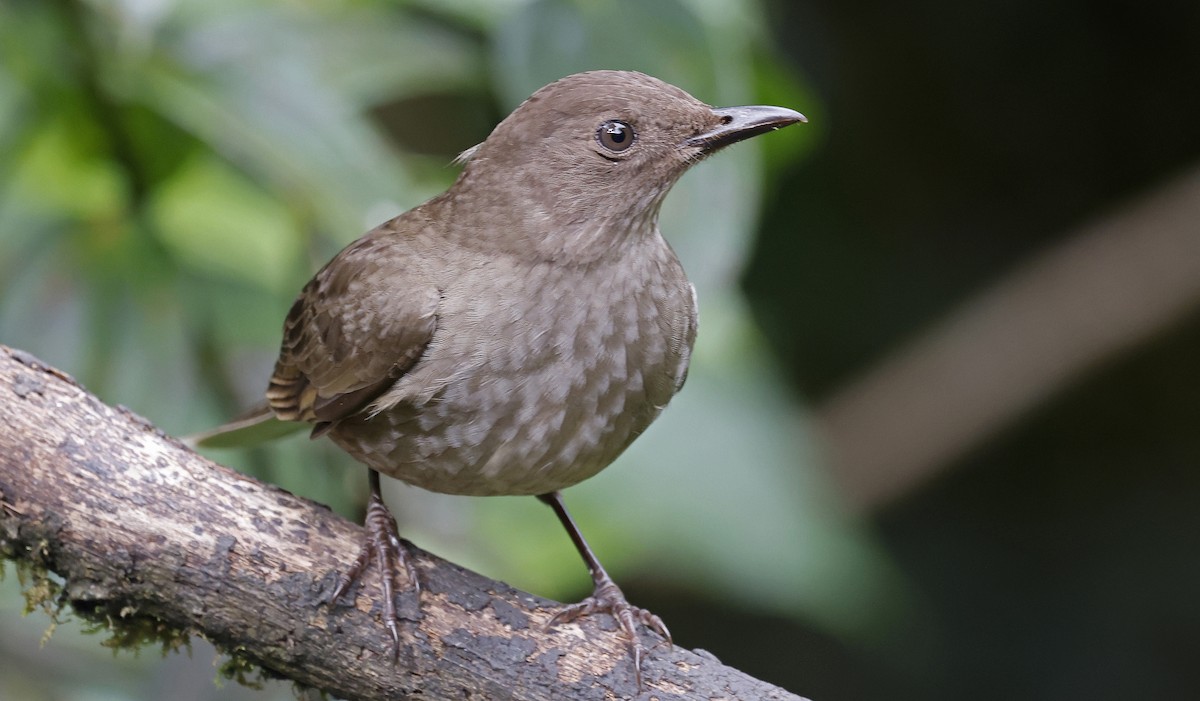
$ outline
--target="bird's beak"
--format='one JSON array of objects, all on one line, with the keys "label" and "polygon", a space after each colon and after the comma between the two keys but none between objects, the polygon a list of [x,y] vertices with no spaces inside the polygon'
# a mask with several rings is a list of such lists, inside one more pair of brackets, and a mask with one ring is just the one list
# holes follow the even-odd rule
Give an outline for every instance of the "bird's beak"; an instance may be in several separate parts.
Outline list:
[{"label": "bird's beak", "polygon": [[740,141],[799,122],[807,122],[806,117],[798,112],[786,108],[771,106],[738,106],[740,107],[718,108],[712,111],[721,121],[715,128],[682,142],[687,146],[699,147],[710,152],[733,143]]}]

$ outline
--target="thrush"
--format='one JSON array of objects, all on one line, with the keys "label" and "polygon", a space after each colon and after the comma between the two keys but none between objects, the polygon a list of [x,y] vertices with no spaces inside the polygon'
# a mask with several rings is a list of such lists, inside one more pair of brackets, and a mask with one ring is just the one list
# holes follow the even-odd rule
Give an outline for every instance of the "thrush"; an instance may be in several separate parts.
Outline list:
[{"label": "thrush", "polygon": [[434,492],[467,495],[534,495],[552,507],[583,558],[595,584],[593,595],[556,613],[551,624],[601,612],[613,615],[627,640],[640,687],[644,648],[637,629],[643,625],[670,639],[660,618],[629,603],[591,550],[563,504],[560,492],[606,468],[650,425],[684,384],[697,328],[696,292],[657,225],[661,203],[673,184],[690,166],[730,144],[806,119],[794,110],[768,106],[715,108],[656,78],[635,72],[595,71],[568,76],[538,90],[498,125],[486,140],[461,155],[462,172],[448,191],[377,227],[342,250],[307,283],[285,319],[281,349],[266,395],[270,413],[281,420],[312,423],[312,437],[326,436],[370,469],[365,543],[355,564],[342,574],[332,598],[336,602],[375,560],[381,579],[383,620],[398,651],[399,625],[392,588],[400,568],[419,592],[418,577],[379,490],[380,473]]}]

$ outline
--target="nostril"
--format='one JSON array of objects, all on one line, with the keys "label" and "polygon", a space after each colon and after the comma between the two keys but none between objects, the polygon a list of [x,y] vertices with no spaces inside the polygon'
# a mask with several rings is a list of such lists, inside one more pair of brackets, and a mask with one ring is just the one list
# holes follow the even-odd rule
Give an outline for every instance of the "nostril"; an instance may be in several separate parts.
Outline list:
[{"label": "nostril", "polygon": [[733,121],[733,117],[729,115],[723,115],[720,120],[722,125],[728,125]]}]

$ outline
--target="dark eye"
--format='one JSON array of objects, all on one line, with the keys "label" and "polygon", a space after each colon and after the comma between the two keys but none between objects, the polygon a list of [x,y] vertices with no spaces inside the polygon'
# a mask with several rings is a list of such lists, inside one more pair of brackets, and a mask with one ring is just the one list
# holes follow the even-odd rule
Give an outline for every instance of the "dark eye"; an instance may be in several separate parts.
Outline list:
[{"label": "dark eye", "polygon": [[628,123],[616,120],[610,120],[601,124],[597,132],[597,139],[604,148],[614,152],[626,151],[633,144],[636,136],[633,128]]}]

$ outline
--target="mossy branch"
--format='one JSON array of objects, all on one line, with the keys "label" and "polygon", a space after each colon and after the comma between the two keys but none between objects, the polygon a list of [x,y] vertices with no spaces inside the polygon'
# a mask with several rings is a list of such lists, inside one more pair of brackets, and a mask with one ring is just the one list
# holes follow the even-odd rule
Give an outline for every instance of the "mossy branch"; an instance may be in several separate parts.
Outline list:
[{"label": "mossy branch", "polygon": [[[15,559],[34,572],[54,571],[63,579],[57,594],[87,620],[110,627],[116,644],[139,645],[153,640],[173,649],[197,633],[231,656],[241,670],[248,662],[273,675],[350,700],[411,698],[604,699],[631,697],[636,693],[632,663],[607,615],[547,628],[559,604],[529,595],[414,549],[423,585],[419,603],[411,592],[398,597],[406,624],[398,660],[393,661],[374,586],[350,594],[355,598],[330,607],[325,601],[339,572],[352,562],[362,535],[360,528],[321,506],[212,463],[125,409],[106,406],[68,377],[24,353],[0,346],[0,555]],[[646,640],[654,648],[645,664],[646,698],[800,699],[796,696],[693,652]]]}]

